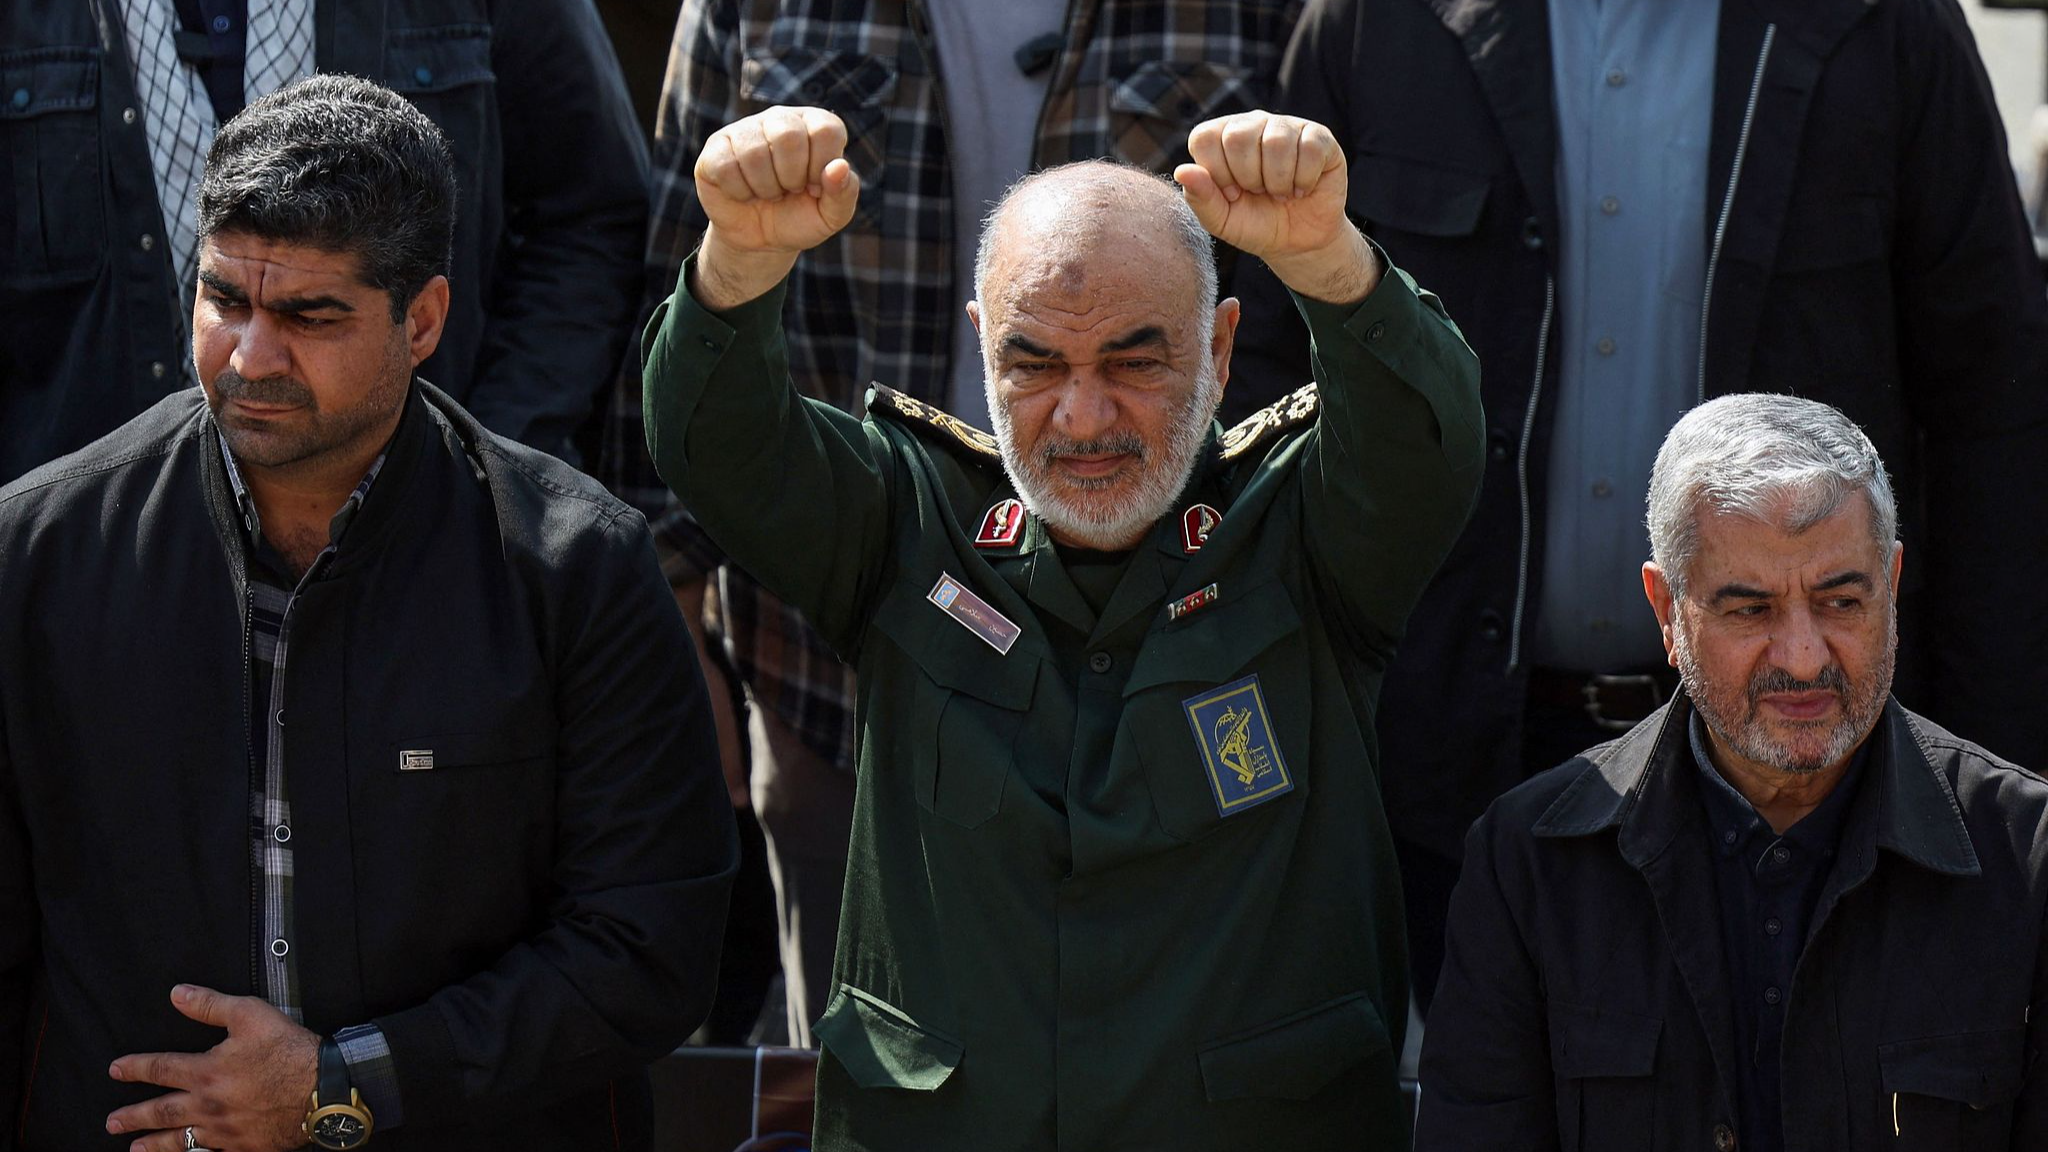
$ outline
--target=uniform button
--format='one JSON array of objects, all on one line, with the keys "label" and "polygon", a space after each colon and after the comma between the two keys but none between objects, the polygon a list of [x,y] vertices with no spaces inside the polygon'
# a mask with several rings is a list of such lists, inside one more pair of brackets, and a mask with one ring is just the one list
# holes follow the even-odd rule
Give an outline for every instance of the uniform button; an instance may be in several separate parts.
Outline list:
[{"label": "uniform button", "polygon": [[1791,855],[1790,850],[1780,844],[1772,849],[1771,854],[1773,862],[1781,865],[1788,862]]},{"label": "uniform button", "polygon": [[14,107],[18,109],[28,107],[32,99],[32,94],[29,88],[24,87],[16,89],[12,94],[11,101]]},{"label": "uniform button", "polygon": [[273,839],[280,844],[289,842],[292,835],[290,827],[285,824],[277,824],[272,831]]},{"label": "uniform button", "polygon": [[1384,322],[1376,322],[1367,330],[1366,339],[1369,342],[1376,342],[1381,339],[1384,334],[1385,326]]},{"label": "uniform button", "polygon": [[1610,337],[1603,337],[1596,342],[1596,351],[1603,356],[1614,354],[1617,347],[1616,342]]},{"label": "uniform button", "polygon": [[1723,843],[1731,846],[1736,843],[1738,837],[1738,833],[1734,831],[1728,831],[1723,834]]},{"label": "uniform button", "polygon": [[1526,248],[1533,251],[1542,249],[1544,245],[1539,218],[1533,215],[1526,218],[1522,227],[1522,242]]},{"label": "uniform button", "polygon": [[1591,486],[1592,496],[1604,498],[1612,495],[1613,489],[1611,483],[1605,479],[1598,479]]},{"label": "uniform button", "polygon": [[416,82],[423,85],[431,82],[433,78],[433,71],[424,65],[415,69],[414,78]]},{"label": "uniform button", "polygon": [[274,957],[282,958],[288,954],[290,947],[287,941],[282,938],[277,938],[270,942],[269,949]]},{"label": "uniform button", "polygon": [[1627,84],[1627,75],[1622,69],[1614,69],[1607,74],[1606,79],[1607,86],[1619,88]]},{"label": "uniform button", "polygon": [[1610,195],[1602,198],[1600,202],[1600,209],[1603,214],[1611,216],[1618,213],[1621,206],[1618,198]]},{"label": "uniform button", "polygon": [[165,364],[159,360],[151,364],[151,372],[153,377],[160,379],[166,374],[167,369]]},{"label": "uniform button", "polygon": [[1113,662],[1112,658],[1108,653],[1099,651],[1090,655],[1088,664],[1091,671],[1098,674],[1106,673],[1111,669]]},{"label": "uniform button", "polygon": [[152,251],[155,245],[155,238],[149,234],[145,234],[140,237],[138,242],[141,249],[146,252]]},{"label": "uniform button", "polygon": [[136,122],[137,114],[136,109],[131,107],[124,108],[121,114],[123,123],[131,125]]},{"label": "uniform button", "polygon": [[232,26],[232,22],[227,15],[216,15],[211,22],[211,29],[217,33],[226,33]]},{"label": "uniform button", "polygon": [[1765,1003],[1771,1005],[1775,1005],[1779,1003],[1782,997],[1780,991],[1775,987],[1767,987],[1763,993],[1763,998]]},{"label": "uniform button", "polygon": [[715,340],[709,337],[703,337],[702,342],[707,349],[715,352],[720,348]]},{"label": "uniform button", "polygon": [[1492,611],[1485,611],[1480,614],[1479,628],[1481,637],[1489,641],[1498,641],[1505,635],[1505,627],[1501,616]]},{"label": "uniform button", "polygon": [[1728,1124],[1717,1124],[1713,1130],[1713,1144],[1716,1152],[1734,1152],[1736,1145],[1736,1138],[1734,1132]]},{"label": "uniform button", "polygon": [[1780,934],[1782,930],[1781,922],[1776,918],[1767,918],[1763,925],[1763,928],[1766,934],[1774,937]]}]

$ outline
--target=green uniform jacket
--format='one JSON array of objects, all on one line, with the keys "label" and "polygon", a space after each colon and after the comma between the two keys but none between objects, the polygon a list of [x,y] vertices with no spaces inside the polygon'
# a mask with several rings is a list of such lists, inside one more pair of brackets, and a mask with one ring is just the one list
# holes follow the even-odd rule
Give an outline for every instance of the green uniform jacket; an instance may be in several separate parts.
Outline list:
[{"label": "green uniform jacket", "polygon": [[[1138,548],[1098,620],[1033,516],[1012,544],[979,548],[973,540],[1011,489],[989,436],[879,388],[864,421],[802,398],[787,384],[778,292],[716,317],[680,289],[649,327],[645,405],[650,446],[662,475],[719,545],[769,589],[800,607],[860,674],[859,786],[833,993],[820,1028],[817,1147],[918,1152],[1406,1148],[1409,1122],[1394,1074],[1408,1006],[1400,888],[1379,791],[1373,701],[1411,607],[1466,521],[1483,468],[1477,363],[1436,299],[1392,272],[1354,309],[1303,301],[1324,382],[1211,439],[1180,504]],[[1004,655],[932,599],[947,576],[1022,630]],[[1197,502],[1222,514],[1193,552],[1183,530],[1206,519]],[[1214,585],[1214,600],[1174,617],[1168,603]]]}]

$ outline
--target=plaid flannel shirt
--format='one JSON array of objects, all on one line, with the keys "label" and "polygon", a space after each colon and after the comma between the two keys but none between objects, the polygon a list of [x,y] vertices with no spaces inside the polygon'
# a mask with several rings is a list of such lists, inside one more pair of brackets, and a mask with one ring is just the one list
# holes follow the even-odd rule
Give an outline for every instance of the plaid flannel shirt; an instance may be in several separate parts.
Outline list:
[{"label": "plaid flannel shirt", "polygon": [[[776,103],[827,107],[847,124],[846,156],[863,183],[859,209],[849,228],[800,259],[790,278],[784,321],[792,376],[802,394],[857,412],[870,382],[882,382],[928,403],[943,404],[949,377],[952,330],[971,288],[953,283],[954,220],[941,73],[920,0],[684,0],[672,46],[654,149],[655,206],[647,251],[648,313],[674,288],[678,271],[707,226],[692,182],[694,161],[717,128]],[[1203,120],[1260,106],[1268,97],[1303,0],[1069,0],[1065,46],[1055,58],[1033,145],[1035,168],[1107,155],[1163,174],[1187,159],[1187,133]],[[850,771],[853,761],[853,681],[797,613],[730,571],[719,580],[721,618],[710,623],[754,699],[790,726],[814,753]],[[648,513],[673,580],[709,575],[719,555],[662,487],[644,448],[637,363],[620,380],[606,437],[604,475],[613,490]]]}]

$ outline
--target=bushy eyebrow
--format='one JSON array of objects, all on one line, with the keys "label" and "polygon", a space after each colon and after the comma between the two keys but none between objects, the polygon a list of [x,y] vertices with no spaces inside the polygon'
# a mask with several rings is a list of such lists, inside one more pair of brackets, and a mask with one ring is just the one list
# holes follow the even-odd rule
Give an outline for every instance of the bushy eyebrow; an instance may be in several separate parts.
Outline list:
[{"label": "bushy eyebrow", "polygon": [[[1876,586],[1868,574],[1858,570],[1848,570],[1836,574],[1816,583],[1812,590],[1818,592],[1853,586],[1868,592]],[[1771,600],[1776,598],[1773,593],[1740,583],[1728,583],[1715,590],[1710,602],[1717,605],[1730,600]]]},{"label": "bushy eyebrow", "polygon": [[[285,297],[267,301],[265,307],[269,311],[288,314],[325,310],[353,313],[355,307],[340,298],[329,295]],[[198,276],[211,290],[233,303],[244,304],[249,302],[247,294],[232,282],[212,271],[202,270]]]},{"label": "bushy eyebrow", "polygon": [[[1166,332],[1158,325],[1146,325],[1123,336],[1106,341],[1097,348],[1100,353],[1111,354],[1154,345],[1165,347],[1170,345]],[[1064,356],[1057,351],[1041,346],[1021,335],[1012,333],[1004,338],[1000,347],[1006,353],[1019,353],[1032,358],[1064,361]]]}]

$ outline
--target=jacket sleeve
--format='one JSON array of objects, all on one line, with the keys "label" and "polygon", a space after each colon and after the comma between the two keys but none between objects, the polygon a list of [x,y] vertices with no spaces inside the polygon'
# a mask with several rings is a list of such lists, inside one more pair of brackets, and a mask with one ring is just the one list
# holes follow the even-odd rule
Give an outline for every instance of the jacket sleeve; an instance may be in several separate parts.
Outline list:
[{"label": "jacket sleeve", "polygon": [[1346,609],[1353,640],[1389,658],[1417,599],[1466,523],[1476,498],[1484,460],[1478,362],[1436,297],[1380,257],[1385,272],[1371,295],[1351,310],[1297,297],[1311,334],[1322,413],[1302,453],[1302,537],[1323,583]]},{"label": "jacket sleeve", "polygon": [[38,915],[33,887],[27,833],[22,820],[18,789],[11,767],[4,716],[0,716],[0,1152],[16,1148],[16,1117],[21,1116],[21,1093],[26,1071],[22,1064],[34,1041],[30,1038],[29,997],[36,950]]},{"label": "jacket sleeve", "polygon": [[2048,713],[2038,703],[2048,692],[2048,605],[2035,590],[2038,574],[2048,566],[2048,517],[2041,514],[2042,493],[2048,493],[2048,297],[2024,218],[1997,109],[1970,31],[1955,4],[1932,1],[1900,5],[1899,43],[1916,46],[1902,57],[1905,117],[1892,270],[1900,325],[1900,375],[1924,438],[1925,540],[1906,540],[1906,565],[1920,565],[1928,581],[1923,605],[1933,696],[1925,710],[1958,733],[2030,768],[2048,764]]},{"label": "jacket sleeve", "polygon": [[548,609],[558,721],[553,897],[547,921],[481,971],[430,996],[425,1003],[374,1020],[390,1044],[407,1125],[458,1122],[489,1103],[548,1099],[630,1073],[678,1045],[708,1012],[737,851],[732,813],[720,775],[711,717],[692,646],[637,512],[623,511],[580,536]]},{"label": "jacket sleeve", "polygon": [[890,539],[891,495],[898,466],[894,449],[881,431],[831,406],[799,395],[790,377],[781,321],[786,284],[726,313],[713,315],[696,303],[687,286],[690,262],[686,261],[673,296],[654,315],[645,338],[644,415],[649,448],[660,474],[722,552],[770,592],[801,610],[823,638],[842,654],[857,651],[865,606],[880,587]]},{"label": "jacket sleeve", "polygon": [[1415,1152],[1556,1152],[1559,1141],[1543,979],[1525,945],[1500,877],[1495,813],[1489,811],[1468,833],[1462,874],[1452,894],[1446,927],[1446,953],[1440,981],[1425,1031],[1419,1075],[1422,1089]]},{"label": "jacket sleeve", "polygon": [[628,342],[642,294],[640,254],[648,207],[647,152],[614,55],[594,8],[588,3],[519,4],[493,24],[492,54],[504,155],[502,240],[496,244],[489,285],[458,286],[459,291],[485,291],[490,296],[467,407],[493,431],[575,461],[571,439],[612,380]]}]

